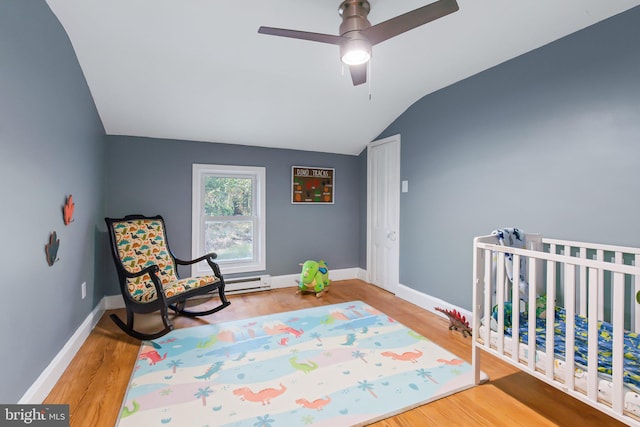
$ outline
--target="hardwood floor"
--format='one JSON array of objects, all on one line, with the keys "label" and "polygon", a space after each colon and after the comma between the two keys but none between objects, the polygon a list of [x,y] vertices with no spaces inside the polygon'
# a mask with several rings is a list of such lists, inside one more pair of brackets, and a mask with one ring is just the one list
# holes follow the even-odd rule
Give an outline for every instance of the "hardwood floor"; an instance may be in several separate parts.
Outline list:
[{"label": "hardwood floor", "polygon": [[[489,382],[373,424],[378,427],[423,426],[576,426],[614,426],[623,424],[542,382],[483,352],[481,359],[481,369],[491,377]],[[114,426],[137,355],[140,342],[123,333],[108,317],[111,312],[106,312],[47,398],[44,403],[70,405],[71,426],[80,427]],[[467,361],[471,361],[471,339],[462,337],[460,333],[448,330],[448,321],[376,287],[358,280],[334,281],[330,292],[317,299],[313,295],[297,296],[294,288],[280,289],[255,293],[229,296],[231,306],[208,317],[197,319],[179,317],[174,320],[175,328],[180,328],[227,321],[267,314],[355,300],[361,300],[378,309]],[[114,310],[122,317],[125,310]]]}]

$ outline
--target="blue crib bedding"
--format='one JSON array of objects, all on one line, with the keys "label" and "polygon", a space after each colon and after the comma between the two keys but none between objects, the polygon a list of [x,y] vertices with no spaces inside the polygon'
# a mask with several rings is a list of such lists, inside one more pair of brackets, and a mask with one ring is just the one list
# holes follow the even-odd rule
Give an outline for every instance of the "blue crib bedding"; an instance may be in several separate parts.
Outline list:
[{"label": "blue crib bedding", "polygon": [[[625,331],[624,346],[624,383],[635,391],[640,393],[640,339],[638,334]],[[612,361],[613,329],[611,323],[599,321],[598,326],[599,335],[598,344],[598,371],[610,378],[612,371]],[[575,365],[586,371],[588,358],[588,321],[584,316],[575,315]],[[565,349],[566,313],[564,308],[555,307],[554,340],[555,356],[565,361]],[[536,318],[536,344],[538,349],[546,349],[546,318]],[[528,343],[528,318],[521,312],[520,319],[520,341],[526,344]],[[512,329],[510,325],[505,327],[505,335],[512,336]]]}]

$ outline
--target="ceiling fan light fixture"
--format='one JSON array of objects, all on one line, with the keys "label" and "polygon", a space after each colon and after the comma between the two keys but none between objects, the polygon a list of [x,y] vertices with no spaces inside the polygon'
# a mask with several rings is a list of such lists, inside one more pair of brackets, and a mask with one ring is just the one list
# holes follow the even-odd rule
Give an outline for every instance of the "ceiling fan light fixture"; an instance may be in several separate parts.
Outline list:
[{"label": "ceiling fan light fixture", "polygon": [[335,35],[269,27],[260,27],[258,33],[336,45],[340,45],[340,57],[342,62],[348,66],[354,86],[367,82],[368,63],[371,57],[372,47],[384,41],[457,11],[459,7],[456,0],[436,0],[426,5],[384,21],[372,26],[367,17],[371,8],[369,0],[341,0],[338,12],[343,21],[339,27],[339,35]]},{"label": "ceiling fan light fixture", "polygon": [[371,56],[371,45],[366,39],[352,39],[345,42],[341,45],[341,59],[343,63],[350,66],[353,65],[360,65],[368,62]]}]

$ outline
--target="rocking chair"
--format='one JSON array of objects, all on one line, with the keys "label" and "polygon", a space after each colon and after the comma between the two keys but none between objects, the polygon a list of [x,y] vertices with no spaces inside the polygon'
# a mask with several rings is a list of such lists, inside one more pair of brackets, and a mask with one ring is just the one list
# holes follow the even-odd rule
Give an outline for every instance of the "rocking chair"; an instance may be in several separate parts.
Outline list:
[{"label": "rocking chair", "polygon": [[[162,336],[173,330],[174,326],[168,316],[168,307],[180,315],[191,316],[205,316],[216,312],[230,305],[224,293],[225,284],[218,265],[213,261],[217,255],[210,253],[190,261],[186,261],[176,258],[169,248],[165,230],[164,219],[160,216],[148,217],[140,215],[129,215],[122,218],[105,218],[110,238],[112,254],[118,274],[121,292],[125,302],[127,317],[126,325],[115,313],[109,316],[128,335],[141,340],[151,340]],[[164,327],[161,331],[151,333],[145,333],[134,329],[134,313],[148,314],[159,310]],[[190,311],[186,309],[187,299],[207,294],[217,290],[221,304],[205,311]],[[176,264],[184,265],[194,264],[204,260],[211,266],[212,275],[199,277],[179,278]]]}]

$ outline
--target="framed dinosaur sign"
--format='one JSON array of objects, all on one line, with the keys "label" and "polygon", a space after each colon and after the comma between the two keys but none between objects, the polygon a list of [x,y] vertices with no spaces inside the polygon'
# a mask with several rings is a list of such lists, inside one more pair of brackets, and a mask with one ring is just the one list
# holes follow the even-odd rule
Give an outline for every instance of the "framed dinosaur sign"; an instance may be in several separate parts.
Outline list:
[{"label": "framed dinosaur sign", "polygon": [[292,198],[291,200],[292,204],[334,204],[335,176],[335,168],[326,168],[302,166],[292,166],[291,193]]}]

